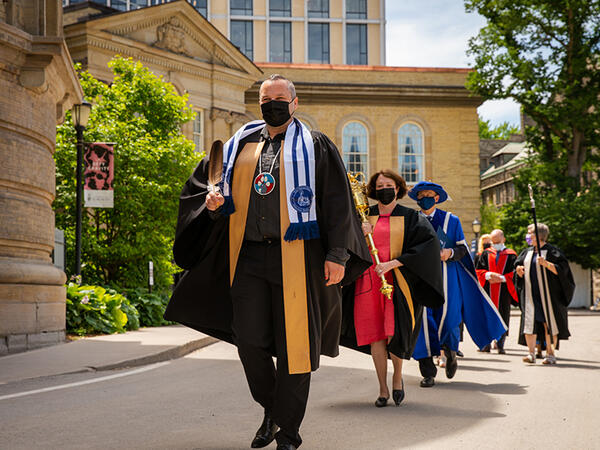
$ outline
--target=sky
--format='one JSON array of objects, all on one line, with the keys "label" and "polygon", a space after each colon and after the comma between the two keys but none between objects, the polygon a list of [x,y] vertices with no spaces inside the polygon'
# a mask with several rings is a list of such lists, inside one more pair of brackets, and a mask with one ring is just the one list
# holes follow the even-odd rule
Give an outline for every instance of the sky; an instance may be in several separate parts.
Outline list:
[{"label": "sky", "polygon": [[[475,59],[467,56],[468,40],[477,34],[480,28],[485,25],[485,20],[479,15],[472,13],[466,14],[463,0],[386,0],[386,64],[390,66],[425,67],[470,67]],[[515,126],[520,124],[518,104],[511,100],[486,101],[478,110],[480,117],[495,126],[507,121]]]}]

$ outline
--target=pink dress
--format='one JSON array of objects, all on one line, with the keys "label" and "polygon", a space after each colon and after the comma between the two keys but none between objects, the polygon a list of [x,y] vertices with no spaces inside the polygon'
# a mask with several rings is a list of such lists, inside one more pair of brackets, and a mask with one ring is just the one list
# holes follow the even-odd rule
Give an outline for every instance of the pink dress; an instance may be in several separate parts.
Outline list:
[{"label": "pink dress", "polygon": [[[393,297],[389,300],[380,292],[381,282],[375,271],[375,260],[373,265],[356,281],[355,288],[354,317],[357,345],[362,346],[385,339],[389,336],[393,336],[395,331]],[[390,222],[389,215],[380,215],[373,232],[373,237],[378,253],[381,262],[386,262],[390,260]],[[389,284],[393,286],[393,278],[391,270],[384,274]]]}]

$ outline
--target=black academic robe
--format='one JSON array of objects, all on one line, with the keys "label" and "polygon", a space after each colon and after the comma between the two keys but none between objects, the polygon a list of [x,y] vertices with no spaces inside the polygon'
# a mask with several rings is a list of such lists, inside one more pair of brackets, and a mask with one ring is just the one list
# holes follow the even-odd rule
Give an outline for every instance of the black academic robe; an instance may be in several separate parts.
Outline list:
[{"label": "black academic robe", "polygon": [[[547,324],[550,319],[553,334],[558,334],[558,339],[567,339],[570,335],[568,327],[568,313],[567,308],[571,301],[575,290],[575,283],[567,259],[560,249],[550,244],[545,244],[541,251],[546,260],[555,264],[558,274],[557,276],[549,270],[540,268],[545,271],[549,296],[549,312],[544,305],[544,316]],[[521,252],[515,262],[515,266],[525,266],[525,272],[524,277],[520,277],[515,273],[514,278],[519,300],[519,306],[521,310],[521,316],[519,344],[526,345],[524,334],[543,334],[543,326],[535,322],[535,313],[531,290],[530,271],[534,247],[529,247]],[[538,287],[542,287],[542,278],[538,274]],[[542,295],[542,305],[544,303]]]},{"label": "black academic robe", "polygon": [[[400,252],[394,248],[394,240],[391,236],[390,255],[404,265],[393,272],[393,294],[395,331],[388,347],[390,352],[403,359],[410,359],[414,349],[421,327],[423,306],[434,308],[442,307],[444,300],[444,296],[440,258],[440,244],[436,233],[428,220],[413,209],[397,205],[391,213],[391,229],[390,233],[394,233],[392,221],[397,217],[402,217],[404,222],[402,244]],[[354,318],[355,282],[343,288],[343,315],[341,345],[370,354],[370,345],[357,346]],[[373,205],[369,211],[369,216],[374,217],[379,215],[378,205]],[[377,284],[377,290],[381,284]],[[405,286],[401,289],[400,284]]]},{"label": "black academic robe", "polygon": [[[511,249],[505,248],[500,253],[500,257],[497,259],[497,251],[492,248],[484,250],[478,259],[475,266],[479,282],[488,294],[497,308],[505,324],[509,327],[511,307],[511,304],[518,305],[518,299],[514,282],[514,264],[517,257],[516,253]],[[492,272],[501,274],[505,276],[506,281],[504,282],[492,285],[485,277],[487,272]],[[506,335],[509,334],[507,329]]]},{"label": "black academic robe", "polygon": [[[316,370],[319,365],[319,355],[337,356],[341,323],[341,288],[337,286],[325,287],[324,264],[327,251],[331,248],[346,248],[350,254],[342,284],[352,282],[372,263],[355,210],[346,172],[337,147],[321,132],[312,132],[315,155],[316,189],[316,211],[321,238],[304,241],[304,261],[298,261],[297,270],[304,270],[306,274],[306,283],[311,370]],[[205,207],[205,200],[207,192],[208,163],[205,158],[197,167],[185,185],[181,194],[174,248],[175,262],[186,271],[176,286],[165,313],[166,319],[178,322],[207,334],[234,344],[231,327],[232,317],[232,302],[230,294],[229,241],[229,217],[223,215],[216,220],[211,219]],[[248,136],[247,141],[258,141],[260,132]],[[282,276],[295,276],[292,272]],[[286,190],[282,187],[282,196]]]}]

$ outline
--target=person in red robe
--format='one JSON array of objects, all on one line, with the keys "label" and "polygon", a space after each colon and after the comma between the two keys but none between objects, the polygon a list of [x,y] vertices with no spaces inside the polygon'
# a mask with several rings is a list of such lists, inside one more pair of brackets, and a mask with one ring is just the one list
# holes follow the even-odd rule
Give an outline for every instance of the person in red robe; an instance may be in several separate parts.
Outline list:
[{"label": "person in red robe", "polygon": [[[509,327],[511,304],[518,305],[518,299],[513,279],[514,273],[514,265],[517,255],[514,250],[510,249],[505,246],[505,237],[503,231],[499,229],[495,229],[489,234],[492,242],[492,247],[484,249],[477,262],[476,269],[479,282],[489,295],[505,323]],[[497,349],[499,354],[505,354],[504,344],[509,331],[507,327],[506,333],[497,341]],[[490,347],[486,346],[481,350],[489,353]]]}]

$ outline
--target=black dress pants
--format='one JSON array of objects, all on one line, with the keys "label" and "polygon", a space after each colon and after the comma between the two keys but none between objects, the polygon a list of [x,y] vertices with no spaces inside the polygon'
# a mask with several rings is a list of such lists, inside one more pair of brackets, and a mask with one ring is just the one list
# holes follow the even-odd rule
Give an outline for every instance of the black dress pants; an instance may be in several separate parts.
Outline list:
[{"label": "black dress pants", "polygon": [[[288,368],[286,346],[281,263],[281,246],[279,241],[257,243],[244,240],[241,250],[231,291],[233,307],[233,321],[232,326],[235,340],[252,396],[265,410],[280,428],[276,436],[277,443],[290,443],[297,447],[301,444],[299,429],[305,413],[309,393],[310,373],[289,375]],[[275,368],[272,357],[273,352],[277,358],[277,368]]]},{"label": "black dress pants", "polygon": [[427,357],[418,360],[419,364],[420,373],[424,378],[431,377],[435,377],[437,373],[437,369],[433,361],[433,357]]}]

